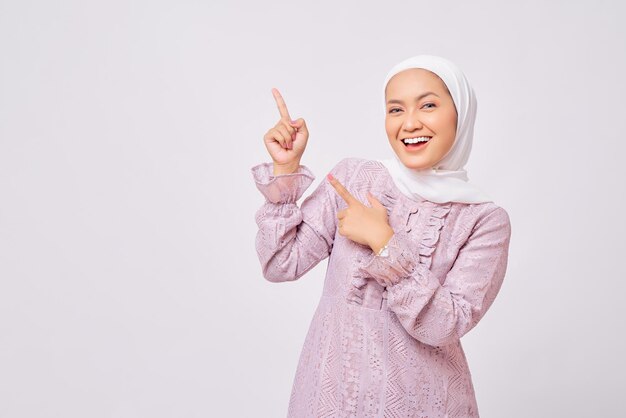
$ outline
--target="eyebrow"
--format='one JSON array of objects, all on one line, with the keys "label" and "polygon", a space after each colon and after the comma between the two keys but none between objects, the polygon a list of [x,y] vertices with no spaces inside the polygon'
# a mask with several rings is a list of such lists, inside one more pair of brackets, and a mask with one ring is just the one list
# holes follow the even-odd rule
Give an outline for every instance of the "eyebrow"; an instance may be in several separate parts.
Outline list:
[{"label": "eyebrow", "polygon": [[[417,97],[415,99],[416,102],[429,95],[434,95],[438,97],[440,97],[438,95],[433,92],[426,92]],[[397,103],[398,104],[403,104],[404,102],[402,100],[392,99],[387,102],[389,104]]]}]

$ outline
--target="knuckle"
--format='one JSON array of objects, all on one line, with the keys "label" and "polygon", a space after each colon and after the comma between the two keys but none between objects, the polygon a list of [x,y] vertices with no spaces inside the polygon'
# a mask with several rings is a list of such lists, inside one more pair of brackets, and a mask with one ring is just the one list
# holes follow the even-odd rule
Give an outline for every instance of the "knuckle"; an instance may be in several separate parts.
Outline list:
[{"label": "knuckle", "polygon": [[297,130],[292,126],[286,121],[285,122],[284,120],[283,125],[287,130],[289,133],[293,133]]}]

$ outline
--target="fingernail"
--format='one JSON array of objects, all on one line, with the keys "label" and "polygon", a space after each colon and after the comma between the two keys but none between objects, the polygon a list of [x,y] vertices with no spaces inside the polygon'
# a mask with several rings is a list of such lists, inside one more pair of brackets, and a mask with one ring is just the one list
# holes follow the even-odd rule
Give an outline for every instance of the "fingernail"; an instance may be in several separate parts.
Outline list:
[{"label": "fingernail", "polygon": [[291,124],[295,124],[298,122],[295,120],[291,120],[290,122]]},{"label": "fingernail", "polygon": [[330,172],[329,174],[328,172],[327,177],[329,180],[333,180],[334,178]]}]

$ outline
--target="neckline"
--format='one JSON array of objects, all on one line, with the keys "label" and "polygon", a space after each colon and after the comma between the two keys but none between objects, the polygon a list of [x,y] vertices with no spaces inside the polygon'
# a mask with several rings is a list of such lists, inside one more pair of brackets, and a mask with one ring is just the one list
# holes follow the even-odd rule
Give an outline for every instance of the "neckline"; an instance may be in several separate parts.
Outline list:
[{"label": "neckline", "polygon": [[391,185],[394,188],[395,194],[403,197],[408,200],[412,202],[421,204],[424,203],[437,204],[432,202],[427,199],[420,196],[419,200],[415,195],[409,196],[402,192],[395,182],[391,174],[387,168],[382,162],[377,160],[372,160],[377,164],[382,167],[385,173],[387,178],[387,183]]}]

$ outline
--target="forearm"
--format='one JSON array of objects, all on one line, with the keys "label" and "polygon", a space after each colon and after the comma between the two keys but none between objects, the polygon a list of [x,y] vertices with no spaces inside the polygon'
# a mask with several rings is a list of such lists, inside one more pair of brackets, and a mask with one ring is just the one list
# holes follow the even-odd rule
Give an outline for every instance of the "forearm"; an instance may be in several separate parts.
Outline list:
[{"label": "forearm", "polygon": [[[296,280],[322,260],[328,256],[332,248],[336,231],[336,202],[332,187],[324,181],[298,206],[297,201],[305,190],[311,183],[314,177],[311,171],[304,166],[299,166],[298,171],[284,175],[271,175],[273,168],[269,162],[253,167],[253,173],[257,186],[267,200],[256,214],[256,221],[259,228],[257,235],[256,248],[265,279],[274,282]],[[339,177],[343,179],[352,171],[352,160],[343,160],[331,170]]]},{"label": "forearm", "polygon": [[402,325],[411,336],[424,343],[432,345],[443,345],[455,342],[472,329],[485,314],[493,302],[502,284],[506,270],[510,237],[510,223],[506,211],[498,210],[487,215],[477,223],[471,236],[463,245],[451,269],[441,278],[430,269],[429,253],[432,248],[409,239],[409,235],[401,230],[390,240],[389,257],[373,257],[363,268],[366,275],[375,279],[387,289],[389,309],[394,312]]},{"label": "forearm", "polygon": [[268,281],[275,282],[293,281],[299,278],[329,254],[332,243],[332,238],[318,235],[312,226],[303,219],[303,214],[296,204],[286,204],[280,205],[267,202],[257,215],[257,223],[259,227],[256,242],[256,249],[264,276]]},{"label": "forearm", "polygon": [[440,346],[449,344],[457,341],[472,328],[479,316],[472,317],[472,307],[468,301],[464,299],[462,294],[455,294],[440,284],[439,279],[428,269],[424,265],[419,265],[413,275],[395,285],[387,287],[389,309],[395,313],[399,321],[408,333],[417,340],[433,346]]}]

